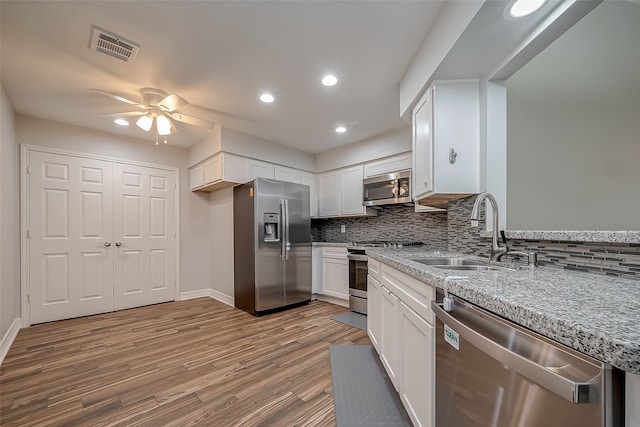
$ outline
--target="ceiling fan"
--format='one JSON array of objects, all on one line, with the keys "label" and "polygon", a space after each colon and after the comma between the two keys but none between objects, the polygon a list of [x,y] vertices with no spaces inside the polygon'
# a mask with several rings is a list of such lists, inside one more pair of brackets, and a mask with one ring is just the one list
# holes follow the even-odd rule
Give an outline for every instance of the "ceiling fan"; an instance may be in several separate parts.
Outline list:
[{"label": "ceiling fan", "polygon": [[103,114],[103,116],[140,116],[136,123],[136,125],[147,132],[151,130],[154,124],[157,135],[169,135],[177,131],[171,119],[188,124],[213,129],[215,123],[211,121],[179,112],[178,109],[189,104],[185,99],[173,93],[169,94],[159,89],[151,88],[143,88],[139,90],[142,96],[143,102],[139,103],[118,95],[98,89],[90,89],[121,102],[129,104],[139,109],[139,111],[133,111]]}]

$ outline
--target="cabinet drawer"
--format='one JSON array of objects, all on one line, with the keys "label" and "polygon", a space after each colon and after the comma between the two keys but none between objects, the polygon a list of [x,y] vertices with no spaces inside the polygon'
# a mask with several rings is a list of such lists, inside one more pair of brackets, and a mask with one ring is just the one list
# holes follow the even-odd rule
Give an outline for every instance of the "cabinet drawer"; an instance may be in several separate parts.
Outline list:
[{"label": "cabinet drawer", "polygon": [[373,259],[370,256],[368,259],[368,274],[369,274],[374,278],[379,281],[380,279],[380,273],[381,265],[380,261]]},{"label": "cabinet drawer", "polygon": [[322,257],[325,258],[334,258],[347,260],[347,255],[348,253],[346,248],[344,247],[323,247],[322,250]]},{"label": "cabinet drawer", "polygon": [[435,324],[435,316],[430,305],[432,300],[435,299],[435,288],[432,287],[390,267],[383,264],[381,266],[382,274],[381,285],[386,287],[397,296],[400,300],[424,319],[431,324]]}]

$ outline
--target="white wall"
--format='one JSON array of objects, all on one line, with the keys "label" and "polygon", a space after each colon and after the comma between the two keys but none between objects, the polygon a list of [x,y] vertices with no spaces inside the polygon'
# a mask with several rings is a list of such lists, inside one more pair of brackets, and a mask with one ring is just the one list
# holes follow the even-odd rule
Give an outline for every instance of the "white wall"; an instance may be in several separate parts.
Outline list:
[{"label": "white wall", "polygon": [[355,143],[316,154],[316,172],[321,172],[366,162],[373,160],[406,152],[412,150],[412,140],[411,127],[408,123],[407,125],[392,131]]},{"label": "white wall", "polygon": [[210,250],[209,257],[210,279],[210,287],[216,292],[225,296],[230,300],[233,300],[234,292],[234,261],[233,244],[234,240],[233,233],[233,188],[227,188],[214,192],[210,193],[208,215],[209,213],[209,244]]},{"label": "white wall", "polygon": [[222,128],[222,150],[231,153],[304,170],[313,172],[315,158],[313,154],[307,153],[297,149],[243,133],[227,128]]},{"label": "white wall", "polygon": [[483,4],[484,0],[475,1],[447,1],[444,5],[434,24],[412,61],[401,81],[399,89],[400,95],[400,116],[409,117],[412,107],[428,84],[433,74],[459,38]]},{"label": "white wall", "polygon": [[[187,165],[188,154],[186,149],[169,146],[155,146],[153,141],[149,141],[127,138],[106,133],[20,115],[16,115],[16,138],[17,142],[115,158],[176,167],[180,168],[180,275],[181,292],[202,289],[208,287],[209,272],[208,267],[208,230],[209,222],[207,213],[208,197],[189,192],[189,179]],[[18,189],[18,180],[14,184]]]},{"label": "white wall", "polygon": [[637,79],[640,74],[640,6],[627,2],[605,1],[564,34],[538,56],[507,80],[507,202],[507,227],[513,230],[639,230],[640,198],[638,194],[640,147],[640,86]]},{"label": "white wall", "polygon": [[268,162],[313,172],[315,163],[314,155],[297,149],[227,128],[216,126],[210,135],[189,149],[188,167],[192,166],[217,152],[222,151]]},{"label": "white wall", "polygon": [[19,208],[20,204],[19,193],[19,148],[16,142],[14,114],[12,107],[6,95],[4,87],[0,80],[0,339],[4,336],[13,321],[21,316],[20,309],[20,262],[19,258],[20,248],[19,234],[20,226]]}]

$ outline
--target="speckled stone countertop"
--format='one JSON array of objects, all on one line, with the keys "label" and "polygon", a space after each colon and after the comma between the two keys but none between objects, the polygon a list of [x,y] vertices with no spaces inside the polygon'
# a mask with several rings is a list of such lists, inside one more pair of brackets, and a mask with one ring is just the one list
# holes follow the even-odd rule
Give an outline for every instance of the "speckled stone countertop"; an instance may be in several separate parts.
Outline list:
[{"label": "speckled stone countertop", "polygon": [[[537,240],[577,242],[623,243],[640,243],[640,231],[562,231],[550,230],[532,231],[526,230],[522,231],[514,230],[505,231],[506,237],[512,239]],[[492,237],[492,231],[482,231],[480,235],[488,238]]]},{"label": "speckled stone countertop", "polygon": [[457,253],[432,251],[419,248],[385,249],[380,248],[367,248],[367,255],[430,285],[444,289],[446,276],[467,276],[462,280],[449,280],[447,286],[449,292],[485,309],[576,350],[628,372],[640,375],[640,282],[616,277],[604,276],[545,267],[539,267],[533,270],[526,268],[513,271],[456,271],[430,267],[410,260],[410,258],[442,256],[463,256]]}]

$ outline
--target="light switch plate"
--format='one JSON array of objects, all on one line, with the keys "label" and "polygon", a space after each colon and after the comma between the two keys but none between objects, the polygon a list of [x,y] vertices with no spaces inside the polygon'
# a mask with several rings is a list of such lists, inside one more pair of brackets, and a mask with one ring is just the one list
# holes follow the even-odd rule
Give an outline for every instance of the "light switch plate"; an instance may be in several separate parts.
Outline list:
[{"label": "light switch plate", "polygon": [[346,233],[346,225],[341,225],[340,232],[342,233]]}]

